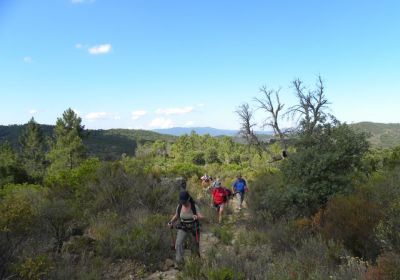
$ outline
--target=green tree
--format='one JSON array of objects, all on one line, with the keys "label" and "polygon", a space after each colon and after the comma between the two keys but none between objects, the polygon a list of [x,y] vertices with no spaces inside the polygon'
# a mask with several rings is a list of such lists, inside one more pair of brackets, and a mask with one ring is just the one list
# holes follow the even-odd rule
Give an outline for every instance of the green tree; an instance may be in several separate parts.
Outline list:
[{"label": "green tree", "polygon": [[310,215],[325,205],[330,197],[337,193],[346,193],[352,191],[352,180],[354,175],[361,170],[363,165],[362,158],[367,151],[369,146],[364,133],[357,132],[353,130],[346,124],[334,125],[330,124],[326,124],[313,129],[313,134],[309,134],[309,131],[299,137],[296,147],[297,151],[291,155],[282,167],[282,171],[285,181],[290,187],[293,204],[298,207],[299,213]]},{"label": "green tree", "polygon": [[205,162],[208,163],[219,163],[221,162],[218,156],[218,152],[216,148],[212,147],[210,148],[208,148],[205,153]]},{"label": "green tree", "polygon": [[51,169],[56,170],[71,169],[75,167],[84,160],[85,154],[85,148],[82,141],[84,126],[81,125],[82,119],[70,108],[63,112],[62,118],[58,118],[54,132],[55,138],[48,156],[51,163]]},{"label": "green tree", "polygon": [[40,180],[43,176],[45,169],[44,162],[45,158],[44,154],[45,148],[43,133],[39,124],[33,118],[29,121],[19,137],[19,141],[21,149],[21,157],[23,165],[25,169],[30,177],[36,180]]},{"label": "green tree", "polygon": [[26,173],[23,169],[17,155],[12,148],[10,144],[7,142],[0,146],[0,188],[5,185],[9,183],[22,183],[26,181],[27,177]]}]

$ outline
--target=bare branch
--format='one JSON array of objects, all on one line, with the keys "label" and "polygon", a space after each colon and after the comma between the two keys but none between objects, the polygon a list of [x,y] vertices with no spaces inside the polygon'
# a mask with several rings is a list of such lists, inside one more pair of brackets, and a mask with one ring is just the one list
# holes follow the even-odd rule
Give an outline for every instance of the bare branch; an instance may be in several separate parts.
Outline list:
[{"label": "bare branch", "polygon": [[279,95],[280,89],[277,90],[269,89],[265,86],[261,86],[260,91],[263,95],[263,98],[253,98],[259,105],[258,109],[262,109],[268,113],[268,116],[264,122],[264,126],[270,126],[274,131],[275,135],[277,135],[281,141],[284,141],[285,135],[284,131],[280,128],[279,123],[280,114],[284,108],[284,104],[280,103]]},{"label": "bare branch", "polygon": [[259,145],[260,143],[258,139],[253,130],[253,128],[256,124],[252,122],[253,117],[253,113],[247,103],[242,103],[235,112],[238,114],[240,121],[240,127],[239,134],[246,139],[247,143],[251,145]]},{"label": "bare branch", "polygon": [[293,106],[288,109],[287,114],[293,118],[297,116],[299,122],[303,129],[306,133],[312,133],[317,125],[325,120],[326,115],[323,111],[327,106],[329,104],[327,99],[324,94],[324,87],[323,82],[321,76],[318,76],[316,84],[316,90],[313,91],[309,90],[305,93],[306,89],[301,80],[295,79],[292,83],[295,90],[295,94],[300,104]]}]

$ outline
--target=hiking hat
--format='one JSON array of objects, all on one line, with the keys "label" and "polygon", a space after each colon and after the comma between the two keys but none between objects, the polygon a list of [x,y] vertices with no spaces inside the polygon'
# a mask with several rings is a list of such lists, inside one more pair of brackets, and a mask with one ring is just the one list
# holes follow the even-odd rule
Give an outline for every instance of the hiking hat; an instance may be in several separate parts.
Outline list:
[{"label": "hiking hat", "polygon": [[189,200],[190,196],[188,192],[186,191],[181,191],[179,195],[179,200],[180,204],[184,204],[185,203]]},{"label": "hiking hat", "polygon": [[215,185],[218,187],[222,185],[220,181],[217,181]]}]

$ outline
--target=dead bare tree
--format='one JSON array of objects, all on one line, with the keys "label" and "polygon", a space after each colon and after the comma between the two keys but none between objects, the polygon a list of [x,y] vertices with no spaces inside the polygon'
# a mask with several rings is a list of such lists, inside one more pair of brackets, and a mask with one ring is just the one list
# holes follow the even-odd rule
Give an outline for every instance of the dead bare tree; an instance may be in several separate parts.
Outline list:
[{"label": "dead bare tree", "polygon": [[[284,150],[286,150],[285,131],[280,128],[279,122],[280,115],[285,105],[280,102],[279,95],[280,90],[268,89],[265,85],[260,88],[260,92],[263,94],[263,98],[253,98],[258,103],[259,107],[257,108],[265,110],[268,114],[268,116],[265,120],[263,126],[269,126],[274,130],[275,136],[278,136],[280,140],[284,147]],[[274,99],[275,96],[275,101]]]},{"label": "dead bare tree", "polygon": [[324,122],[327,114],[323,111],[329,103],[324,93],[324,87],[323,82],[321,76],[318,76],[315,90],[307,90],[303,83],[300,79],[295,79],[292,83],[295,89],[295,94],[299,101],[299,104],[289,108],[287,113],[293,118],[297,117],[297,120],[305,133],[312,134],[314,130],[318,124]]},{"label": "dead bare tree", "polygon": [[245,141],[250,145],[259,146],[260,143],[258,139],[253,130],[253,127],[257,124],[253,122],[253,112],[250,108],[248,103],[242,103],[235,112],[238,114],[240,121],[240,126],[239,135],[240,135],[247,140]]}]

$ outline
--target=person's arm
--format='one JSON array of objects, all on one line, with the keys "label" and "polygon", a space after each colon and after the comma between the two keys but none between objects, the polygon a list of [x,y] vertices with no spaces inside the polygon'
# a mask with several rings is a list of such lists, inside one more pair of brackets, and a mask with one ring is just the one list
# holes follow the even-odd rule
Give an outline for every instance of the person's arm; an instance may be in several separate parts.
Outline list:
[{"label": "person's arm", "polygon": [[237,180],[236,179],[232,185],[232,190],[234,194],[236,191],[236,184]]},{"label": "person's arm", "polygon": [[244,190],[246,193],[248,190],[248,186],[246,180],[244,180],[244,184],[245,182],[244,187],[245,185]]},{"label": "person's arm", "polygon": [[177,210],[174,215],[170,220],[168,223],[168,226],[171,227],[172,227],[173,223],[177,220],[178,220],[179,217],[178,216]]},{"label": "person's arm", "polygon": [[193,219],[196,220],[203,220],[204,218],[204,217],[201,213],[198,207],[196,206],[198,205],[195,205],[196,209],[197,215],[193,215]]}]

